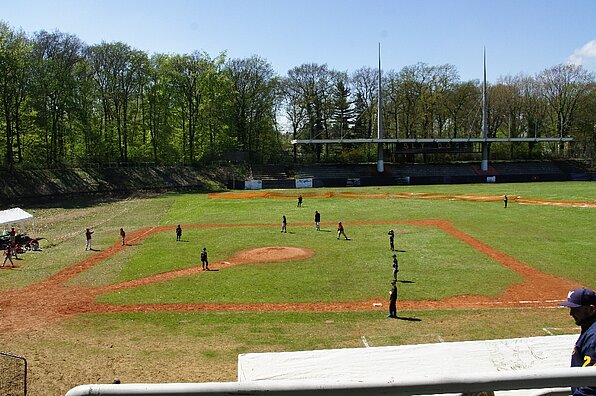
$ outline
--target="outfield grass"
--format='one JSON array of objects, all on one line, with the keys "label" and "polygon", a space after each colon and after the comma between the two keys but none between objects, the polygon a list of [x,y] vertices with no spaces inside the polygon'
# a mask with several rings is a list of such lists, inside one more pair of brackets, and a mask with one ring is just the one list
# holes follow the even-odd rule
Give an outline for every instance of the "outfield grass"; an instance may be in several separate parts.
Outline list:
[{"label": "outfield grass", "polygon": [[[218,272],[202,273],[166,282],[99,295],[98,301],[116,304],[157,303],[245,303],[386,300],[392,269],[387,233],[390,228],[397,230],[396,246],[400,251],[400,279],[413,282],[400,284],[400,299],[416,300],[441,299],[462,294],[495,295],[520,279],[518,275],[437,228],[401,223],[407,221],[431,219],[450,221],[460,230],[522,262],[543,271],[596,288],[594,265],[596,209],[516,204],[513,199],[505,210],[500,200],[492,202],[382,198],[313,198],[328,191],[379,194],[405,192],[488,195],[596,202],[596,184],[587,182],[563,183],[456,185],[304,190],[303,208],[296,208],[297,190],[278,191],[288,198],[212,199],[205,194],[169,194],[154,198],[128,200],[98,204],[57,204],[53,207],[27,207],[36,217],[35,236],[44,236],[43,252],[26,253],[17,270],[0,270],[0,290],[24,287],[38,282],[96,253],[84,251],[84,227],[95,227],[94,246],[101,250],[117,242],[120,226],[129,232],[142,227],[182,224],[184,242],[176,243],[174,231],[157,233],[102,262],[68,282],[69,286],[99,286],[198,265],[200,248],[208,247],[211,263],[226,260],[241,250],[266,246],[295,246],[313,249],[315,256],[304,260],[234,266]],[[0,349],[28,357],[30,366],[30,386],[32,394],[60,394],[80,383],[109,382],[115,375],[127,382],[235,380],[237,353],[352,347],[361,347],[364,335],[370,346],[518,337],[577,332],[565,309],[489,309],[469,310],[399,311],[416,321],[388,321],[380,311],[321,313],[293,312],[201,312],[79,315],[34,331],[15,334],[0,334]],[[343,221],[350,241],[336,240],[336,222]],[[323,232],[314,231],[313,217],[315,209],[322,214]],[[282,214],[288,217],[288,234],[279,233]],[[235,224],[239,227],[191,227],[189,225]],[[384,224],[364,224],[368,222],[388,222]]]}]

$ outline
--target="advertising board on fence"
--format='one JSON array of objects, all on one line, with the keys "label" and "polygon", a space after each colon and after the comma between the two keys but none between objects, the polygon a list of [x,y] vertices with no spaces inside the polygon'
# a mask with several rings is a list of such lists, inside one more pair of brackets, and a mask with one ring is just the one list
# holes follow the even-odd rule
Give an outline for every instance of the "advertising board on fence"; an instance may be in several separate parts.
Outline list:
[{"label": "advertising board on fence", "polygon": [[496,181],[496,176],[487,176],[487,183],[495,183]]},{"label": "advertising board on fence", "polygon": [[307,178],[309,179],[296,179],[295,182],[295,187],[298,188],[312,188],[313,186],[313,179],[311,178]]},{"label": "advertising board on fence", "polygon": [[262,189],[262,180],[246,180],[244,184],[244,188],[247,190],[258,190]]}]

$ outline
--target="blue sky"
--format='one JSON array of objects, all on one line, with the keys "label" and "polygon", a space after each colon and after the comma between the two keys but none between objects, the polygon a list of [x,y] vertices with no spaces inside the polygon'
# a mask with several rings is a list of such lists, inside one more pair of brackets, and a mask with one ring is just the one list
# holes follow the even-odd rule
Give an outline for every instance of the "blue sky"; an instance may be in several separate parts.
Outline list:
[{"label": "blue sky", "polygon": [[225,51],[229,58],[242,58],[257,55],[267,60],[279,75],[285,75],[289,69],[305,63],[327,64],[331,69],[352,72],[364,66],[376,67],[378,46],[381,42],[382,69],[399,71],[402,67],[420,62],[432,65],[453,64],[463,80],[481,79],[483,47],[487,54],[487,77],[492,83],[500,76],[522,74],[533,75],[549,67],[566,62],[582,63],[589,71],[596,72],[596,0],[285,0],[0,0],[0,18],[14,29],[21,29],[28,33],[44,30],[74,34],[89,45],[118,40],[147,53],[190,53],[196,50],[204,51],[213,57]]}]

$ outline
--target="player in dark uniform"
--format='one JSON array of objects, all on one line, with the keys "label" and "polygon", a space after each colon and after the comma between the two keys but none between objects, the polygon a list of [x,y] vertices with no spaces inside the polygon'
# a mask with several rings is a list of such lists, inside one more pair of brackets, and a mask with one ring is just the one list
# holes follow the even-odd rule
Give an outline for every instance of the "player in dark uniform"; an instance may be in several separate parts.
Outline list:
[{"label": "player in dark uniform", "polygon": [[178,225],[176,229],[176,241],[180,241],[181,239],[182,234],[182,230],[180,225]]},{"label": "player in dark uniform", "polygon": [[[596,367],[596,294],[594,290],[583,288],[571,291],[568,295],[567,301],[560,304],[561,305],[570,308],[570,314],[574,319],[576,324],[581,327],[581,332],[573,351],[571,359],[571,367]],[[596,395],[596,387],[590,386],[572,387],[572,395]]]},{"label": "player in dark uniform", "polygon": [[397,281],[397,276],[399,271],[398,260],[396,254],[393,254],[393,261],[392,265],[393,269],[393,277],[394,281]]},{"label": "player in dark uniform", "polygon": [[320,231],[320,220],[321,222],[320,213],[317,211],[315,211],[315,213],[314,218],[316,231]]},{"label": "player in dark uniform", "polygon": [[392,281],[392,287],[389,293],[390,294],[389,305],[389,313],[388,318],[397,318],[397,311],[396,307],[397,295],[397,290],[396,281]]},{"label": "player in dark uniform", "polygon": [[209,270],[208,263],[208,256],[206,248],[203,248],[201,255],[202,269],[205,270]]},{"label": "player in dark uniform", "polygon": [[390,230],[388,234],[389,236],[390,247],[391,251],[393,251],[395,250],[394,245],[394,239],[395,235],[394,230]]}]

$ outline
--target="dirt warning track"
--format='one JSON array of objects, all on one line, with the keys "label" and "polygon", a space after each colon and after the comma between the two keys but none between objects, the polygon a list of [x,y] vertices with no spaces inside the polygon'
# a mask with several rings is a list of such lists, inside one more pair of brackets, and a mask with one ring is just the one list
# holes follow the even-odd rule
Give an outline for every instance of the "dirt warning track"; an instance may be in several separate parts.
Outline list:
[{"label": "dirt warning track", "polygon": [[[301,193],[304,198],[313,199],[340,198],[374,198],[385,199],[389,198],[398,199],[418,199],[441,200],[453,200],[483,202],[498,202],[503,200],[503,196],[499,195],[447,194],[435,193],[368,193],[368,194],[348,192],[334,192],[314,193]],[[547,205],[567,207],[590,208],[596,208],[596,201],[564,200],[554,200],[520,197],[522,196],[509,196],[509,202],[512,203],[534,205]],[[251,191],[249,192],[240,192],[210,193],[208,198],[217,199],[241,199],[262,198],[285,199],[296,199],[298,195],[289,195],[286,193],[271,191]]]}]

